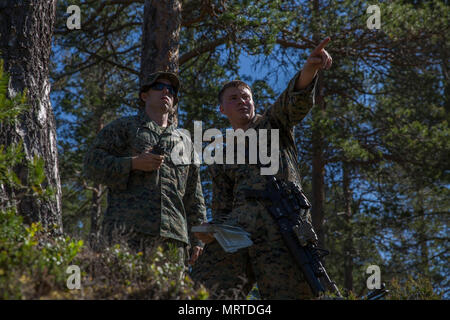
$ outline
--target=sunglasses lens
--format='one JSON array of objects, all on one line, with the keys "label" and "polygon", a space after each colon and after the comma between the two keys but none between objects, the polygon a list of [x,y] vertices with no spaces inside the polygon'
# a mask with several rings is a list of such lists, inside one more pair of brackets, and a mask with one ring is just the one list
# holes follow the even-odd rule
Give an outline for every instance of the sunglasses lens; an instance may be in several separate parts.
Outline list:
[{"label": "sunglasses lens", "polygon": [[169,89],[167,90],[172,94],[170,95],[175,95],[175,92],[172,86],[165,86]]},{"label": "sunglasses lens", "polygon": [[173,87],[170,85],[169,85],[162,83],[157,82],[151,87],[154,89],[158,91],[160,91],[164,89],[166,87],[171,95],[175,95],[175,91]]}]

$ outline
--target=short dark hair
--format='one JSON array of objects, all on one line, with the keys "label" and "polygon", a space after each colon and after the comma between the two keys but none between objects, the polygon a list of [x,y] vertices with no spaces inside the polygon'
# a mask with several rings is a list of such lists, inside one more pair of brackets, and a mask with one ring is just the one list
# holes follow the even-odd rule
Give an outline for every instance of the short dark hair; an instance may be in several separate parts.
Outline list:
[{"label": "short dark hair", "polygon": [[223,93],[224,95],[225,90],[232,87],[237,88],[241,87],[242,86],[248,88],[252,94],[252,91],[249,85],[244,82],[240,80],[233,80],[224,84],[219,92],[218,97],[219,103],[222,103]]}]

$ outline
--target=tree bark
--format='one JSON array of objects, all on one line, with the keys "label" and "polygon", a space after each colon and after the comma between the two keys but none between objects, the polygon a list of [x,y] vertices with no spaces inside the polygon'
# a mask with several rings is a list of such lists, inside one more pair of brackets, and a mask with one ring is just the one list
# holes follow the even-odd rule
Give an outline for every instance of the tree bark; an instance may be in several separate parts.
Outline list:
[{"label": "tree bark", "polygon": [[[140,81],[141,85],[145,83],[149,74],[158,71],[169,71],[174,73],[178,73],[179,65],[179,40],[181,25],[181,12],[182,8],[180,0],[154,1],[150,0],[146,0],[144,10],[144,18],[142,38],[142,47],[141,62]],[[171,120],[177,122],[178,116],[178,109],[171,116]]]},{"label": "tree bark", "polygon": [[[16,144],[23,140],[24,153],[27,160],[32,160],[34,156],[39,156],[45,161],[46,187],[51,187],[55,192],[55,198],[48,200],[40,200],[30,196],[23,198],[18,204],[18,212],[23,215],[26,223],[40,221],[45,229],[50,228],[53,232],[62,233],[61,206],[61,191],[58,167],[55,121],[49,95],[50,91],[49,72],[48,68],[55,17],[56,1],[22,0],[5,0],[0,2],[0,56],[4,61],[6,70],[10,76],[10,81],[8,87],[8,96],[12,97],[27,89],[27,100],[30,107],[19,119],[14,125],[0,124],[0,145],[7,145]],[[24,163],[15,169],[20,179],[26,184],[28,172],[28,166]],[[12,199],[15,195],[14,190],[7,190],[8,199]]]},{"label": "tree bark", "polygon": [[352,202],[352,192],[350,188],[350,164],[344,161],[343,164],[343,190],[344,196],[345,216],[345,230],[344,257],[344,286],[347,291],[353,291],[353,251],[354,253],[353,244],[353,231],[351,222],[352,216],[351,204]]},{"label": "tree bark", "polygon": [[100,222],[103,210],[102,209],[102,197],[105,187],[100,184],[95,184],[92,189],[91,216],[90,236],[91,244],[95,244],[100,234]]},{"label": "tree bark", "polygon": [[[324,91],[323,89],[324,85],[323,71],[319,70],[318,75],[316,105],[312,111],[313,128],[312,131],[312,190],[313,194],[312,209],[312,219],[313,225],[318,237],[320,246],[325,246],[325,233],[323,229],[324,219],[325,185],[324,176],[325,178],[324,135],[320,126],[320,120],[323,116],[325,108]],[[311,30],[318,30],[319,26],[320,9],[318,0],[313,0],[313,6],[311,24]],[[313,31],[313,37],[316,44],[320,43],[321,37],[318,31]]]},{"label": "tree bark", "polygon": [[325,177],[324,141],[324,136],[319,124],[325,108],[325,102],[322,95],[323,79],[323,74],[319,70],[318,89],[318,95],[316,98],[316,105],[312,113],[314,126],[312,130],[312,190],[313,194],[312,205],[312,218],[313,226],[317,234],[319,241],[319,245],[324,246],[325,242],[325,236],[323,228],[324,218],[325,185],[324,177]]},{"label": "tree bark", "polygon": [[[95,245],[97,241],[100,234],[100,222],[102,215],[103,210],[102,205],[102,196],[106,187],[103,185],[97,183],[91,188],[92,193],[91,210],[91,215],[90,236],[91,244]],[[96,135],[103,129],[105,125],[104,121],[105,113],[105,108],[96,106],[93,111],[98,115],[94,118],[97,119],[96,130]],[[102,102],[101,105],[103,106],[107,104],[107,100],[105,72],[100,72],[100,97]]]},{"label": "tree bark", "polygon": [[419,183],[419,186],[415,187],[417,188],[416,195],[417,193],[417,202],[415,210],[418,214],[416,236],[418,245],[419,253],[420,258],[418,257],[422,272],[423,277],[429,276],[430,272],[429,250],[427,240],[429,236],[429,232],[427,232],[427,225],[429,225],[425,213],[426,212],[424,200],[424,190],[420,186],[424,185],[424,183]]}]

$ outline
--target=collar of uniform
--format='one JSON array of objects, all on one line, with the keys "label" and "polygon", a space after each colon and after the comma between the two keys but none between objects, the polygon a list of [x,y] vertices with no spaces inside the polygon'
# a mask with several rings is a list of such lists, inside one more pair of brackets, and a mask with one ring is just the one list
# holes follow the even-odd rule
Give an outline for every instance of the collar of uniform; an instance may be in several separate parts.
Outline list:
[{"label": "collar of uniform", "polygon": [[162,134],[163,132],[168,133],[173,131],[177,128],[174,124],[169,121],[168,126],[169,127],[164,127],[160,126],[153,120],[149,117],[145,111],[145,110],[141,109],[138,114],[141,124],[142,127],[145,127],[159,134]]},{"label": "collar of uniform", "polygon": [[250,125],[249,124],[248,128],[252,128],[256,126],[260,121],[262,119],[262,115],[256,114],[255,115],[252,119],[251,118]]}]

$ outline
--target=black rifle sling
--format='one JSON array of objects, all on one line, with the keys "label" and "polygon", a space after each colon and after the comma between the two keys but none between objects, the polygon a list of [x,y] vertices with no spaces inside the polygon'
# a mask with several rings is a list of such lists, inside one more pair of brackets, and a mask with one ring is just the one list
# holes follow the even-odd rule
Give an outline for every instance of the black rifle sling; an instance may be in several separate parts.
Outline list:
[{"label": "black rifle sling", "polygon": [[322,264],[320,250],[317,246],[317,237],[309,222],[307,220],[306,213],[310,206],[309,202],[301,191],[295,185],[291,186],[287,186],[285,182],[279,181],[273,176],[267,176],[267,187],[265,191],[257,191],[253,190],[247,194],[247,198],[256,198],[261,201],[271,214],[278,226],[284,241],[295,261],[303,273],[306,280],[315,296],[319,296],[326,292],[326,288],[340,295],[339,291],[334,283],[330,279],[325,269]]}]

